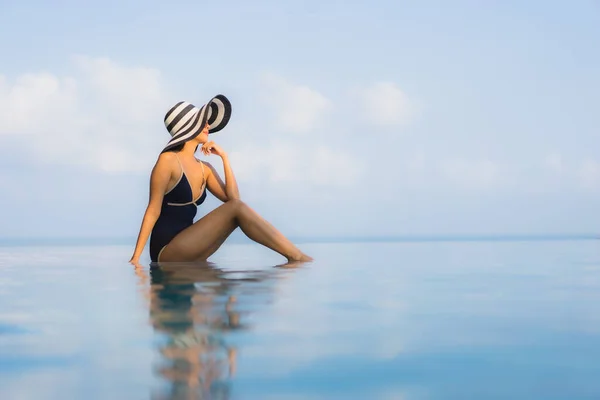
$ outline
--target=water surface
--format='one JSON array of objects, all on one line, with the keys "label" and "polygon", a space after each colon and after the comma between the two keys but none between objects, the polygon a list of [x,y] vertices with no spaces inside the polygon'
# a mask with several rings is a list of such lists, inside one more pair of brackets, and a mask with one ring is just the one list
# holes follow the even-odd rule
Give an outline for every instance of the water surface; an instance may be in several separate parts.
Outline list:
[{"label": "water surface", "polygon": [[600,399],[600,312],[600,242],[591,240],[525,241],[487,241],[355,243],[308,243],[301,247],[317,261],[298,269],[279,269],[280,257],[257,245],[227,244],[213,257],[214,266],[135,269],[127,263],[131,246],[0,246],[0,399],[206,399]]}]

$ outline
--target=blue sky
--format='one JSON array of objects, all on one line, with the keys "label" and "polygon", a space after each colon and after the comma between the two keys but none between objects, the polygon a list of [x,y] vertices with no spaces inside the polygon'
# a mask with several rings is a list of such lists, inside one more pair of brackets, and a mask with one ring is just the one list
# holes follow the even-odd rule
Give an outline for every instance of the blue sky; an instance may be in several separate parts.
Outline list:
[{"label": "blue sky", "polygon": [[[600,2],[516,1],[412,1],[257,1],[203,2],[109,1],[90,3],[71,1],[20,1],[0,2],[0,47],[4,50],[0,70],[0,172],[2,237],[46,237],[135,236],[146,204],[150,168],[168,137],[161,120],[169,106],[182,98],[200,105],[218,92],[228,95],[235,110],[229,127],[213,137],[230,154],[243,199],[289,236],[538,233],[590,233],[599,231],[600,169]],[[213,198],[199,209],[199,217],[219,204]],[[208,159],[219,167],[219,159]]]}]

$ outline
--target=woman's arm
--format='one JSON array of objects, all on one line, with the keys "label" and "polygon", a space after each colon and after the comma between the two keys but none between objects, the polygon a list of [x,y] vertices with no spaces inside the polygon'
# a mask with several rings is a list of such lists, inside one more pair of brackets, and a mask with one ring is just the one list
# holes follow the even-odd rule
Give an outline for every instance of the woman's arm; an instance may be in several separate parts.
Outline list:
[{"label": "woman's arm", "polygon": [[207,187],[211,193],[224,202],[234,199],[238,199],[240,198],[238,186],[226,153],[217,145],[213,142],[208,142],[203,145],[202,150],[204,154],[216,154],[222,158],[225,176],[225,184],[222,180],[213,166],[207,162],[203,163],[208,167],[209,171],[207,179]]},{"label": "woman's arm", "polygon": [[227,154],[224,152],[220,155],[222,160],[224,169],[225,177],[225,189],[228,199],[238,199],[240,198],[238,186],[229,161]]},{"label": "woman's arm", "polygon": [[138,264],[140,256],[146,244],[152,230],[160,214],[164,194],[171,177],[171,160],[174,155],[168,152],[160,155],[152,171],[150,182],[149,202],[144,215],[138,236],[134,252],[130,261],[133,264]]},{"label": "woman's arm", "polygon": [[217,198],[223,202],[228,201],[228,197],[226,191],[226,186],[220,177],[215,169],[210,163],[206,162],[200,161],[206,166],[208,171],[207,176],[207,189]]}]

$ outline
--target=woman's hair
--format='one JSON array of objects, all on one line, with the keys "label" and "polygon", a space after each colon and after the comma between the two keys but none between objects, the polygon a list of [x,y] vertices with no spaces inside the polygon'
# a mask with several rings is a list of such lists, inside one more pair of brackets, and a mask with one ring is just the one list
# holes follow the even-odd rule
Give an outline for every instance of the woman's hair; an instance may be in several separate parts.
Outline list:
[{"label": "woman's hair", "polygon": [[[164,152],[172,151],[173,152],[178,152],[182,151],[185,144],[185,142],[183,142],[167,150],[163,151]],[[196,152],[199,145],[197,145],[194,151],[195,152]]]}]

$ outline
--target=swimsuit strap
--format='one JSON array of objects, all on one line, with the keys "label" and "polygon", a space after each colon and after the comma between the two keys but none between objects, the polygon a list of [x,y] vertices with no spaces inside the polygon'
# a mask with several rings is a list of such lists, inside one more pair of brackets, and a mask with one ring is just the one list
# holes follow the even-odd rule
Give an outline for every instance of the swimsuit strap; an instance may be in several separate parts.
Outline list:
[{"label": "swimsuit strap", "polygon": [[202,169],[203,183],[204,181],[203,186],[207,185],[206,184],[206,179],[204,171],[204,166],[202,162],[200,161],[201,167]]},{"label": "swimsuit strap", "polygon": [[184,171],[183,166],[176,152],[174,152],[174,153],[176,157],[182,172],[182,176],[184,173]]},{"label": "swimsuit strap", "polygon": [[176,183],[168,190],[166,191],[164,195],[166,195],[172,191],[179,183],[183,177],[184,175],[184,170],[180,160],[176,152],[174,152],[175,155],[180,166],[181,172],[180,176]]}]

